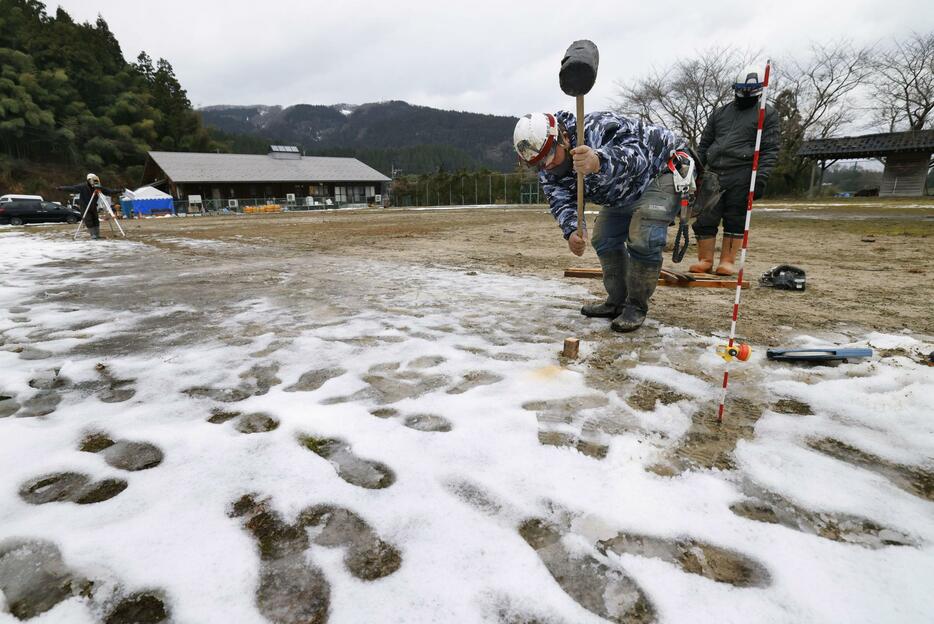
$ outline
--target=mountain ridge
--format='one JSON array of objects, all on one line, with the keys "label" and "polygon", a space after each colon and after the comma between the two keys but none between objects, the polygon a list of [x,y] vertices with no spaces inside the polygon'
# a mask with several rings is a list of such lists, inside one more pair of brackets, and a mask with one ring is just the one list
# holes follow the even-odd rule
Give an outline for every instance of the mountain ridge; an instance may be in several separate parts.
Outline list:
[{"label": "mountain ridge", "polygon": [[430,173],[441,171],[488,169],[496,171],[512,171],[517,162],[510,142],[516,117],[437,109],[396,100],[358,104],[339,103],[330,105],[300,104],[285,107],[278,105],[213,105],[198,109],[204,124],[227,134],[251,137],[271,143],[298,144],[307,155],[352,155],[388,175],[395,169],[407,173]]}]

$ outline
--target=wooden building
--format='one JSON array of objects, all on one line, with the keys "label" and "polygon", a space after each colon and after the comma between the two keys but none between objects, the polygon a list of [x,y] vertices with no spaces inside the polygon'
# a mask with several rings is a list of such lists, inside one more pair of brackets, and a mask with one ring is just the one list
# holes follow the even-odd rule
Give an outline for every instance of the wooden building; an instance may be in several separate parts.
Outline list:
[{"label": "wooden building", "polygon": [[934,130],[926,130],[821,139],[805,141],[797,152],[798,156],[814,160],[811,182],[811,191],[822,186],[824,171],[839,160],[875,158],[884,163],[883,179],[879,191],[879,197],[917,197],[927,194],[926,179],[932,164],[931,156],[934,151]]},{"label": "wooden building", "polygon": [[354,158],[303,156],[294,146],[271,146],[268,155],[258,155],[154,151],[148,153],[142,182],[162,188],[176,199],[184,200],[193,195],[199,195],[206,204],[210,200],[220,203],[229,200],[284,199],[294,195],[296,203],[315,202],[324,203],[328,200],[341,205],[348,204],[378,203],[387,196],[389,178]]}]

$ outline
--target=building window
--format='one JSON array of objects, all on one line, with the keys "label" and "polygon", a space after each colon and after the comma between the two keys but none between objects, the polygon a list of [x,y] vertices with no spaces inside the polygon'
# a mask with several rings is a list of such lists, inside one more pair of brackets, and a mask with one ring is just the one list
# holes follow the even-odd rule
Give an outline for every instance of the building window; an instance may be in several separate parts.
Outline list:
[{"label": "building window", "polygon": [[343,203],[347,201],[346,189],[342,186],[335,186],[335,200],[338,202]]}]

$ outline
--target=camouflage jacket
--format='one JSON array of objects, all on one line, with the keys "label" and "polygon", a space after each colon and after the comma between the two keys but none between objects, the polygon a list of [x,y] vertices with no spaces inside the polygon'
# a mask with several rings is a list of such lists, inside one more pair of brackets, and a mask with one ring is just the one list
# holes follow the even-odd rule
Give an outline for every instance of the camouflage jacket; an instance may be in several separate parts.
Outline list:
[{"label": "camouflage jacket", "polygon": [[[631,204],[639,199],[650,182],[666,164],[674,148],[682,146],[684,142],[669,130],[610,112],[596,112],[585,115],[585,144],[593,148],[600,158],[601,166],[599,172],[584,176],[584,195],[586,200],[603,205]],[[543,170],[538,174],[543,190],[548,198],[551,211],[566,239],[577,229],[577,176],[573,170],[560,178]],[[574,114],[564,111],[557,111],[556,118],[567,130],[572,148],[576,146],[576,122]]]}]

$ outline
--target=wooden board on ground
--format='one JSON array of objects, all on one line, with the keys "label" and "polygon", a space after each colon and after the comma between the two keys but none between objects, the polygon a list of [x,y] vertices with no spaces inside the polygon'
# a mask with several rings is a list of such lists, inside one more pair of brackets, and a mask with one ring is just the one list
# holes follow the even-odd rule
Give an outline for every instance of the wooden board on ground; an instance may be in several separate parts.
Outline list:
[{"label": "wooden board on ground", "polygon": [[[690,273],[663,269],[658,280],[658,285],[686,287],[719,288],[735,288],[736,284],[735,277],[720,276],[703,273]],[[602,270],[598,268],[567,268],[564,273],[564,277],[587,278],[597,279],[602,278]],[[742,288],[749,288],[748,280],[743,280]]]}]

